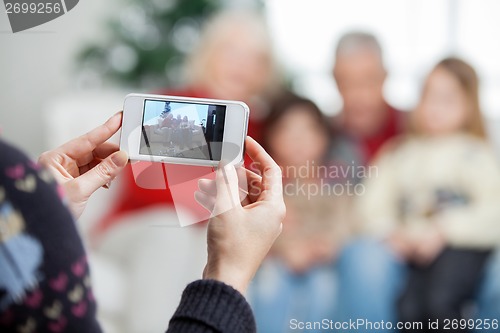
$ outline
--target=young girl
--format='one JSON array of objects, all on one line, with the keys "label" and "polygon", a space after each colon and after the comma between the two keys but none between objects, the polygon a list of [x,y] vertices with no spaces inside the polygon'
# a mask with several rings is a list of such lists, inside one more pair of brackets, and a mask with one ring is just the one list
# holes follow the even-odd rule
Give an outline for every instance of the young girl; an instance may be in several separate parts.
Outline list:
[{"label": "young girl", "polygon": [[284,191],[287,214],[282,233],[271,250],[271,254],[254,280],[249,296],[256,318],[259,332],[288,332],[291,328],[290,320],[295,319],[299,321],[319,321],[325,318],[331,318],[336,312],[336,274],[334,264],[335,257],[347,236],[346,198],[334,195],[328,191],[330,184],[323,173],[318,172],[328,149],[330,139],[328,125],[318,107],[310,101],[291,94],[288,94],[273,103],[264,131],[264,145],[283,170]]},{"label": "young girl", "polygon": [[[439,63],[431,72],[425,82],[422,98],[412,117],[413,134],[385,147],[376,163],[379,169],[378,177],[369,180],[366,184],[366,194],[359,198],[359,212],[367,230],[385,240],[392,249],[409,267],[409,276],[399,303],[399,320],[409,322],[422,322],[425,328],[429,320],[439,320],[439,328],[436,332],[444,331],[446,320],[461,320],[462,307],[474,294],[482,276],[484,266],[494,246],[500,242],[500,171],[495,157],[485,138],[485,132],[479,106],[477,75],[472,67],[460,59],[448,58]],[[470,327],[461,325],[455,332],[466,332]]]}]

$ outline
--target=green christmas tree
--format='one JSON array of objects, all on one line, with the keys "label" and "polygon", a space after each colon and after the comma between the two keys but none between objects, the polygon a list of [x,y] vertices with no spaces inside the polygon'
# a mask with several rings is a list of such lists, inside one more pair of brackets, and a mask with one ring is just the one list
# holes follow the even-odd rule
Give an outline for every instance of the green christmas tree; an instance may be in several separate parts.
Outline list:
[{"label": "green christmas tree", "polygon": [[96,43],[85,46],[78,55],[78,65],[80,70],[92,73],[105,80],[109,80],[123,86],[140,87],[145,89],[168,85],[179,85],[182,76],[180,72],[185,55],[190,52],[198,40],[201,27],[205,20],[223,7],[223,0],[129,0],[124,2],[122,8],[106,25],[104,30],[108,38],[100,43]]}]

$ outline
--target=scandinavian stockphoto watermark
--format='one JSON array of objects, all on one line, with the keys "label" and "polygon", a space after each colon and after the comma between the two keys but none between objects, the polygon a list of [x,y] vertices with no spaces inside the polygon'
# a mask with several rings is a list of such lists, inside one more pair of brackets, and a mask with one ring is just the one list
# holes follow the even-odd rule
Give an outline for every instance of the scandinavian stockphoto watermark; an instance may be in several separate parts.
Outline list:
[{"label": "scandinavian stockphoto watermark", "polygon": [[4,0],[5,10],[9,20],[12,32],[15,33],[29,29],[43,24],[53,20],[65,14],[74,8],[78,4],[79,0]]},{"label": "scandinavian stockphoto watermark", "polygon": [[[288,197],[298,197],[308,200],[313,200],[319,197],[352,196],[361,196],[365,194],[366,181],[370,178],[377,178],[379,173],[377,166],[361,166],[353,162],[340,165],[320,165],[311,161],[301,165],[269,168],[269,165],[264,166],[256,162],[245,164],[245,167],[237,167],[236,172],[238,176],[238,192],[232,197],[238,197],[242,203],[246,199],[253,200],[260,197],[263,191]],[[199,188],[200,179],[215,181],[216,177],[216,171],[208,168],[159,163],[147,161],[137,161],[131,164],[131,168],[136,185],[141,188],[149,190],[164,190],[164,192],[157,192],[157,198],[164,197],[166,203],[173,203],[179,221],[178,226],[185,226],[190,225],[206,220],[215,214],[223,213],[223,211],[212,211],[200,209],[200,203],[196,202],[195,193]],[[264,183],[262,177],[274,180]],[[208,195],[215,196],[217,194],[209,191]],[[221,168],[223,173],[226,173],[225,168]],[[234,206],[228,205],[227,210]],[[226,174],[224,179],[229,179]],[[215,183],[212,187],[216,189]],[[228,187],[230,191],[233,187]]]},{"label": "scandinavian stockphoto watermark", "polygon": [[[357,165],[354,161],[349,164],[331,165],[322,165],[318,164],[313,161],[308,161],[304,164],[299,166],[291,166],[279,167],[283,178],[283,187],[282,191],[285,196],[300,196],[309,199],[320,196],[360,196],[365,194],[365,183],[367,179],[378,177],[378,166],[371,166]],[[249,169],[259,169],[258,163],[251,163]],[[260,188],[249,185],[249,191]]]}]

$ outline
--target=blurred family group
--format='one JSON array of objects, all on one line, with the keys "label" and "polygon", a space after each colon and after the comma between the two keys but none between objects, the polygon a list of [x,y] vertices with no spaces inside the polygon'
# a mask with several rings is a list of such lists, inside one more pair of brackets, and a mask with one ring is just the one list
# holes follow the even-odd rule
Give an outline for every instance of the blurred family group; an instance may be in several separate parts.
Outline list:
[{"label": "blurred family group", "polygon": [[[446,320],[460,323],[452,332],[467,332],[476,329],[495,331],[492,325],[500,316],[500,166],[488,139],[480,109],[478,76],[471,65],[457,57],[449,57],[436,64],[423,81],[420,101],[414,110],[401,111],[389,105],[384,98],[383,89],[387,73],[384,64],[383,51],[376,37],[367,32],[350,32],[341,37],[336,46],[332,75],[343,101],[342,111],[330,119],[311,101],[285,89],[273,56],[272,42],[263,19],[255,14],[230,12],[220,14],[207,23],[198,45],[187,62],[188,84],[182,88],[170,88],[156,92],[183,96],[238,100],[246,102],[251,108],[248,134],[260,142],[284,170],[284,185],[290,184],[285,198],[287,210],[283,231],[254,280],[248,295],[261,333],[300,331],[291,327],[291,321],[305,323],[319,322],[326,318],[339,322],[362,319],[368,322],[423,323],[424,331],[429,321],[440,320],[440,333]],[[113,228],[124,214],[138,213],[157,205],[173,205],[167,190],[145,190],[137,187],[129,170],[117,203],[100,225],[99,232],[103,235]],[[313,195],[297,190],[304,185],[338,186],[359,185],[362,190],[354,194],[318,191]],[[338,177],[319,176],[314,167],[351,168],[376,168],[365,176],[355,172],[337,173]],[[288,171],[306,166],[309,172],[295,173]],[[356,332],[374,331],[369,325],[357,328]],[[423,331],[407,325],[401,332]],[[478,319],[474,325],[460,319]]]}]

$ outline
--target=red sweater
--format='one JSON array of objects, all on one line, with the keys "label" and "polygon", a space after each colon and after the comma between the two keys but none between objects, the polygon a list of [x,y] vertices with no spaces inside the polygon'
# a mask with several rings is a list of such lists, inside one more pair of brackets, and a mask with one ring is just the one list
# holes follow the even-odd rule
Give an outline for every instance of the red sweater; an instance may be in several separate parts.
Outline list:
[{"label": "red sweater", "polygon": [[[198,189],[197,180],[201,178],[208,178],[213,171],[210,167],[189,166],[146,162],[140,161],[126,167],[121,176],[122,188],[113,207],[97,225],[96,233],[103,233],[117,222],[122,215],[143,209],[157,206],[170,207],[178,209],[182,208],[187,210],[193,217],[200,221],[206,220],[209,216],[208,212],[194,201],[194,192]],[[211,98],[207,93],[194,89],[176,90],[163,90],[156,92],[156,94],[202,98]],[[250,116],[248,134],[259,140],[262,124]]]},{"label": "red sweater", "polygon": [[346,139],[353,145],[352,149],[355,149],[357,153],[361,155],[358,162],[362,165],[367,165],[372,161],[379,151],[381,147],[391,139],[403,133],[407,126],[407,113],[396,109],[386,103],[386,117],[380,129],[374,135],[367,137],[357,137],[348,132],[343,128],[342,123],[341,116],[334,117],[334,132],[339,136]]},{"label": "red sweater", "polygon": [[403,112],[396,109],[389,105],[387,105],[387,119],[384,125],[378,133],[370,137],[364,138],[359,141],[363,149],[365,156],[365,160],[367,163],[371,162],[382,146],[386,143],[391,139],[403,133],[406,126],[406,122],[407,114]]}]

